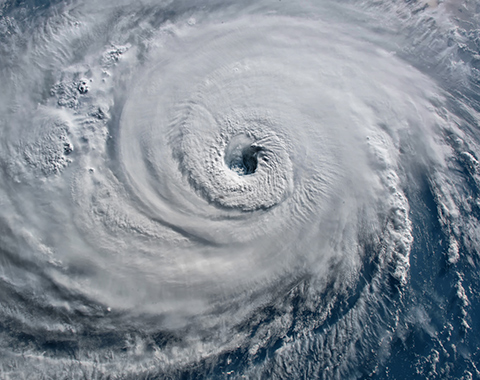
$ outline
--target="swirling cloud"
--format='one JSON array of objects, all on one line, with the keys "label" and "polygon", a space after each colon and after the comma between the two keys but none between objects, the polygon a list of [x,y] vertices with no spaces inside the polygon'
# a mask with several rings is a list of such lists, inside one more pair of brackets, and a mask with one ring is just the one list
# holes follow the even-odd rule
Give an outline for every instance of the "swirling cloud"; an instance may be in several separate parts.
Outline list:
[{"label": "swirling cloud", "polygon": [[[185,3],[85,4],[55,4],[38,9],[3,4],[2,81],[6,84],[2,100],[1,202],[2,295],[1,323],[10,330],[2,332],[3,371],[15,376],[23,371],[39,377],[137,378],[141,376],[182,378],[196,369],[200,378],[248,377],[299,378],[351,378],[371,373],[389,357],[391,343],[398,335],[406,314],[403,300],[409,289],[411,251],[419,202],[413,194],[428,167],[435,168],[427,175],[445,216],[442,226],[450,235],[449,263],[460,261],[458,230],[470,221],[458,210],[448,161],[452,156],[446,136],[458,135],[457,145],[462,152],[467,137],[451,122],[460,118],[449,107],[450,93],[437,83],[445,68],[426,76],[421,58],[414,67],[407,61],[409,44],[364,26],[371,13],[388,20],[392,10],[376,9],[360,4],[204,3],[195,6]],[[478,163],[474,153],[461,153],[475,177]],[[414,16],[399,23],[409,26],[419,21]],[[462,78],[469,78],[459,69],[448,78]],[[398,6],[398,12],[412,9]]]}]

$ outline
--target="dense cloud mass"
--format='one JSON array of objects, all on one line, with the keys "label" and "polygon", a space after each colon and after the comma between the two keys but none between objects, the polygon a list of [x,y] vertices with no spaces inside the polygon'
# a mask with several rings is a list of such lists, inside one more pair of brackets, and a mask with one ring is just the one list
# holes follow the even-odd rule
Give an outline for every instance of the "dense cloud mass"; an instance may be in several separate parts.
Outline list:
[{"label": "dense cloud mass", "polygon": [[0,335],[0,377],[7,379],[400,379],[471,379],[480,377],[479,294],[480,235],[479,98],[480,41],[478,4],[471,1],[234,1],[33,1],[0,1]]}]

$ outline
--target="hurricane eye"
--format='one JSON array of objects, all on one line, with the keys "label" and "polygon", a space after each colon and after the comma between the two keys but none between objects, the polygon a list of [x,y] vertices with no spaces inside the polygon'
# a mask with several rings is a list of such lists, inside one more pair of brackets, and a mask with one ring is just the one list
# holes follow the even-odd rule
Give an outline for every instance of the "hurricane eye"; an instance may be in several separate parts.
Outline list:
[{"label": "hurricane eye", "polygon": [[227,164],[230,169],[235,172],[239,175],[250,175],[255,173],[258,167],[259,153],[262,149],[262,148],[255,146],[248,146],[243,148],[239,154],[232,154],[229,158]]}]

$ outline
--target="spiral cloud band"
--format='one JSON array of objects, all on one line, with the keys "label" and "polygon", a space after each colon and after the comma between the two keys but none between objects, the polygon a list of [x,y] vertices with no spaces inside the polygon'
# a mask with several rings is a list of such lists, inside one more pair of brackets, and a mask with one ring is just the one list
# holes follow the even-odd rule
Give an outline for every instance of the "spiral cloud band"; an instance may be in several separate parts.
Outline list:
[{"label": "spiral cloud band", "polygon": [[475,19],[459,19],[456,2],[317,2],[301,4],[270,1],[240,4],[225,2],[123,2],[116,4],[74,1],[35,5],[3,2],[1,15],[2,84],[0,127],[0,224],[2,228],[0,278],[0,374],[6,378],[170,379],[279,378],[399,378],[389,374],[408,362],[409,378],[458,378],[479,375],[475,361],[479,359],[470,309],[477,309],[478,261],[478,142],[474,52],[464,47],[476,41],[461,22],[475,24]]}]

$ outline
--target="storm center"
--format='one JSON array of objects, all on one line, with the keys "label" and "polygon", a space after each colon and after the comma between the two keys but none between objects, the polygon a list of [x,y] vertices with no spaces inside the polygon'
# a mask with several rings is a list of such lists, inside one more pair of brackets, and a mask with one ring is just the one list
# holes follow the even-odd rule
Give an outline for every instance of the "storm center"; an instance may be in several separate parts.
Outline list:
[{"label": "storm center", "polygon": [[229,169],[240,175],[250,175],[256,172],[258,165],[259,152],[261,152],[262,148],[254,145],[251,139],[243,135],[234,137],[227,146],[225,158],[225,162]]}]

